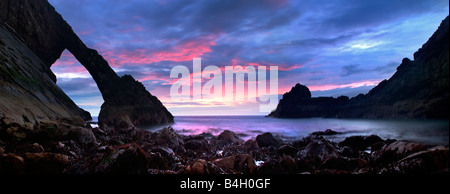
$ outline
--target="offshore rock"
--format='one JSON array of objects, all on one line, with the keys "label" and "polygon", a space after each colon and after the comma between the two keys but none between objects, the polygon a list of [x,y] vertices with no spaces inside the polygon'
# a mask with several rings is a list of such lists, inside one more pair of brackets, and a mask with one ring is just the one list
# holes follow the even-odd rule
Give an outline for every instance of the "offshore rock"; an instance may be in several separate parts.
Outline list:
[{"label": "offshore rock", "polygon": [[256,137],[256,141],[258,145],[260,148],[264,147],[268,147],[270,146],[279,147],[280,145],[280,144],[279,140],[275,139],[271,133],[267,132],[262,134]]}]

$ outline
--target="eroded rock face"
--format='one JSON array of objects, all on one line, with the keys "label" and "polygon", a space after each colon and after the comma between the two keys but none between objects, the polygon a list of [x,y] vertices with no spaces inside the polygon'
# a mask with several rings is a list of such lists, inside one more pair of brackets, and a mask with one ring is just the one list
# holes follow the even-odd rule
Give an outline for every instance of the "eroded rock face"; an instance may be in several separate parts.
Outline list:
[{"label": "eroded rock face", "polygon": [[[48,74],[49,70],[43,61],[30,50],[15,34],[13,29],[0,18],[0,113],[0,117],[6,117],[21,125],[27,123],[32,125],[37,121],[44,119],[55,119],[61,117],[66,117],[74,115],[78,115],[87,120],[92,119],[89,113],[76,106],[74,102],[57,86]],[[5,3],[2,0],[0,4]]]},{"label": "eroded rock face", "polygon": [[[114,126],[117,119],[124,116],[128,116],[134,125],[153,125],[173,122],[173,117],[157,98],[151,95],[142,84],[138,82],[128,75],[120,77],[114,72],[107,62],[96,50],[88,48],[73,31],[72,29],[47,1],[43,0],[35,0],[31,1],[19,0],[4,0],[0,2],[0,21],[5,23],[12,33],[20,39],[31,51],[41,63],[33,65],[46,75],[49,81],[56,82],[56,78],[50,69],[51,65],[59,58],[65,49],[69,50],[75,57],[88,71],[95,81],[105,101],[100,111],[99,120],[99,125],[109,125]],[[77,108],[74,104],[61,90],[57,92],[67,100],[59,103],[66,103],[73,104],[73,107],[69,107],[70,110]],[[19,75],[28,78],[29,76],[19,71]],[[28,87],[27,89],[33,91],[37,89]],[[9,70],[6,74],[12,74]],[[17,56],[19,59],[23,56]],[[35,79],[39,82],[42,80]]]}]

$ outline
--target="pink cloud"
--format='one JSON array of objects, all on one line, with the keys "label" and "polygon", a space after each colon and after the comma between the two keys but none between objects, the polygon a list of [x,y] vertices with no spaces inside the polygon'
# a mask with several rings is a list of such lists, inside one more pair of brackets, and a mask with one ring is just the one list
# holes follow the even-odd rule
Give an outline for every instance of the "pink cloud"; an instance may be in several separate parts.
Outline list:
[{"label": "pink cloud", "polygon": [[52,65],[52,70],[56,73],[80,73],[87,74],[88,72],[85,68],[85,67],[80,64],[76,59],[69,51],[65,50],[61,55],[61,57],[53,64]]},{"label": "pink cloud", "polygon": [[107,61],[114,67],[119,67],[125,64],[132,65],[140,65],[147,64],[164,61],[172,61],[177,62],[190,61],[194,58],[203,56],[204,54],[212,51],[210,47],[217,44],[212,40],[216,37],[209,36],[211,37],[202,37],[196,40],[189,41],[180,43],[176,45],[172,48],[167,50],[152,51],[148,49],[139,49],[131,51],[129,50],[109,50],[101,52]]}]

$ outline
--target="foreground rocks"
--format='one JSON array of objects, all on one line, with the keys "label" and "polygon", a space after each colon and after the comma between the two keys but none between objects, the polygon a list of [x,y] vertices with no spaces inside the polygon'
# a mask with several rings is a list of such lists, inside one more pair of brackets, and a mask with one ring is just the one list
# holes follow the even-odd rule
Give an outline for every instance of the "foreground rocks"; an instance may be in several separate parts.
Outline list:
[{"label": "foreground rocks", "polygon": [[425,145],[412,142],[400,141],[388,139],[384,140],[375,135],[365,136],[351,136],[338,143],[328,141],[322,135],[335,135],[330,130],[314,133],[298,140],[287,142],[275,137],[270,133],[259,134],[255,139],[243,140],[233,132],[227,130],[216,136],[206,133],[189,136],[178,135],[174,129],[168,127],[156,132],[136,129],[133,125],[118,125],[118,128],[92,128],[84,123],[80,117],[68,117],[52,121],[43,121],[33,126],[24,126],[3,120],[0,130],[0,174],[7,174],[122,174],[279,174],[436,174],[448,174],[449,154],[449,147]]}]

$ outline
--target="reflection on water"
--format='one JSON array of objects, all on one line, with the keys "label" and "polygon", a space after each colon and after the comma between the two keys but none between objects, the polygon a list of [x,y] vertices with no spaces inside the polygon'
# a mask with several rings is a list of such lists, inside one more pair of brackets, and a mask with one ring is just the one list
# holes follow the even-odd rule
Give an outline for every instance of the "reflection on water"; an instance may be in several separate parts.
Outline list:
[{"label": "reflection on water", "polygon": [[[236,133],[244,140],[256,137],[259,133],[270,132],[284,139],[297,139],[306,136],[315,131],[322,131],[327,129],[331,129],[342,133],[343,134],[325,137],[332,141],[338,142],[349,136],[356,135],[366,135],[375,134],[384,139],[391,138],[389,139],[407,140],[430,144],[448,145],[449,139],[449,120],[444,120],[392,119],[330,119],[318,118],[296,119],[280,119],[261,116],[175,116],[175,124],[172,124],[173,128],[180,134],[189,135],[204,133],[210,133],[214,135],[218,135],[224,130],[230,130]],[[159,127],[145,128],[151,130],[158,130],[164,126],[157,126]]]}]

